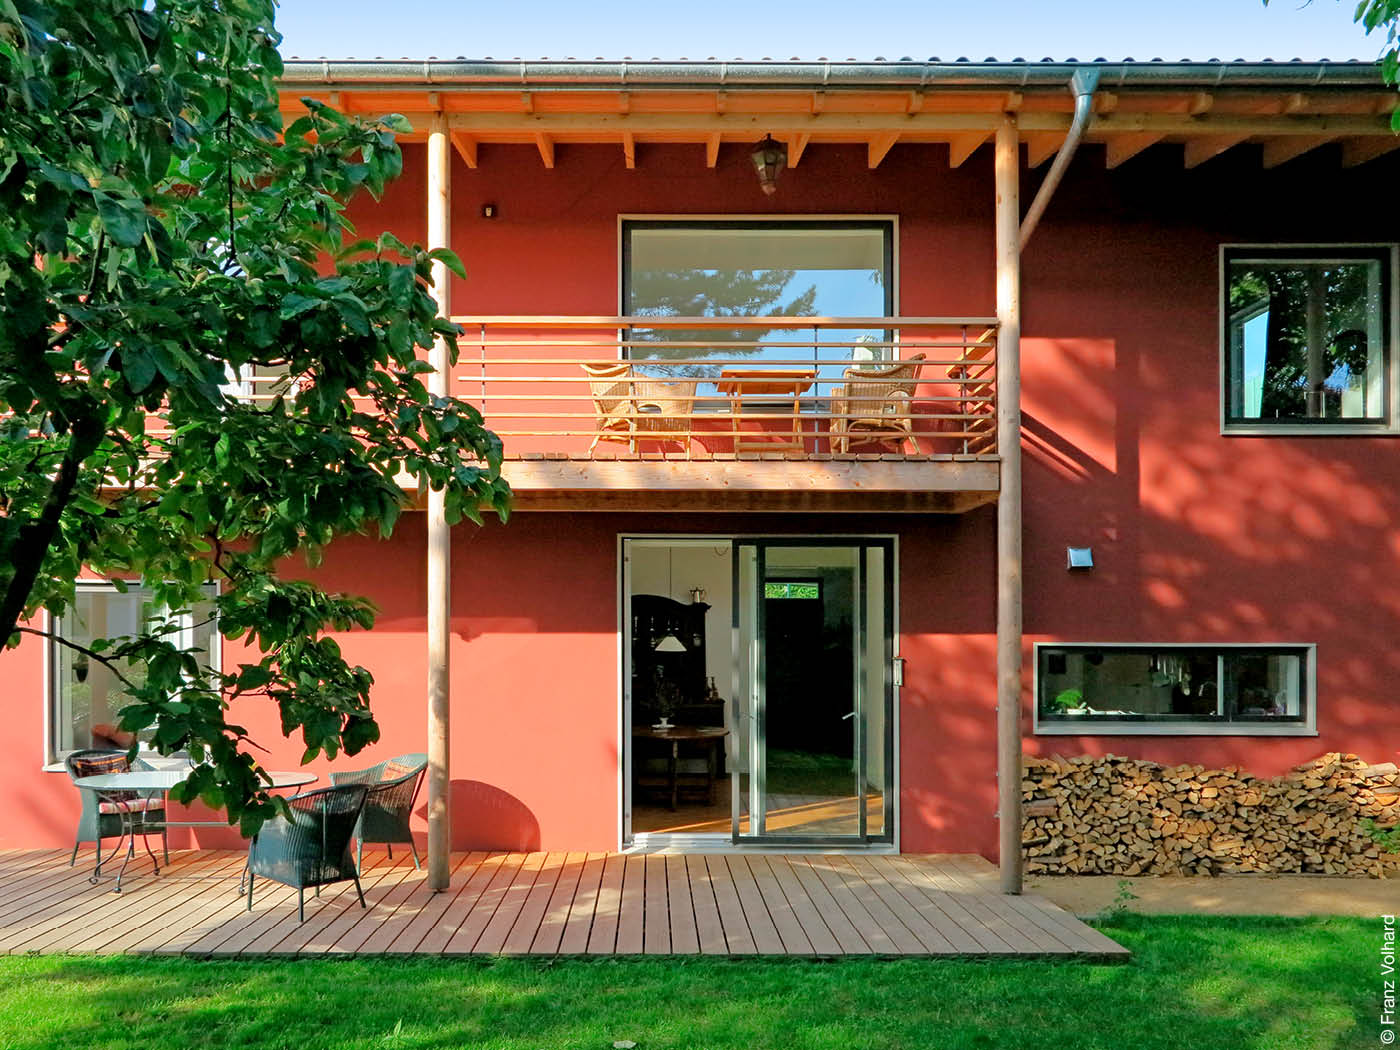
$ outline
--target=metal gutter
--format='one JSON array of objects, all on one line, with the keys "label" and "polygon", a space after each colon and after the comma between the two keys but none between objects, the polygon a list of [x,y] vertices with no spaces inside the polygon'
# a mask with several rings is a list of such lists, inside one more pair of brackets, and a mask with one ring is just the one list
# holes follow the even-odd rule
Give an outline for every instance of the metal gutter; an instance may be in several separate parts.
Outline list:
[{"label": "metal gutter", "polygon": [[619,61],[458,59],[452,60],[307,60],[294,58],[286,61],[281,81],[284,85],[430,86],[436,89],[626,89],[812,88],[891,89],[952,88],[1020,90],[1030,88],[1059,88],[1082,68],[1096,70],[1103,89],[1145,88],[1212,89],[1221,87],[1298,89],[1306,87],[1384,88],[1379,62],[1357,60],[1304,62],[1188,61],[968,61],[910,60],[866,62],[794,61]]},{"label": "metal gutter", "polygon": [[1075,97],[1073,118],[1066,137],[1020,226],[1019,233],[1020,251],[1024,250],[1076,151],[1092,115],[1094,95],[1099,80],[1098,71],[1095,67],[1083,67],[1075,71],[1070,85]]}]

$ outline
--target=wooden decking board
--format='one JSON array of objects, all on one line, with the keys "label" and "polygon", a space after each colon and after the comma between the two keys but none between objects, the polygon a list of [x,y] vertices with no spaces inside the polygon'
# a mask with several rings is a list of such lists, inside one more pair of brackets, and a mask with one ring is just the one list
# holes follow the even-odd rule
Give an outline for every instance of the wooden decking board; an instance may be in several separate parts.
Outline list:
[{"label": "wooden decking board", "polygon": [[747,920],[737,889],[723,856],[719,856],[688,858],[698,860],[705,866],[708,880],[716,902],[728,953],[732,955],[754,954],[758,951],[751,927]]},{"label": "wooden decking board", "polygon": [[589,853],[581,869],[557,950],[561,954],[573,955],[587,953],[606,859],[606,854]]},{"label": "wooden decking board", "polygon": [[625,858],[615,953],[621,955],[644,953],[645,907],[645,888],[646,856],[634,855]]},{"label": "wooden decking board", "polygon": [[616,947],[620,921],[623,880],[627,857],[614,854],[606,856],[593,914],[592,925],[586,949],[589,954],[613,954]]},{"label": "wooden decking board", "polygon": [[307,897],[305,922],[297,921],[296,890],[260,878],[252,913],[237,890],[244,856],[242,851],[178,851],[157,877],[144,856],[133,861],[120,895],[109,881],[88,885],[89,866],[67,868],[67,850],[0,854],[0,952],[148,953],[227,957],[268,956],[287,958],[337,954],[730,955],[1076,956],[1098,961],[1122,960],[1129,953],[1100,932],[1037,896],[1002,897],[994,868],[978,857],[748,853],[713,854],[475,853],[454,856],[450,888],[434,895],[408,857],[389,859],[383,850],[367,852],[362,879],[367,907],[360,909],[352,883],[338,883]]},{"label": "wooden decking board", "polygon": [[543,922],[567,858],[566,853],[552,852],[545,856],[543,865],[500,949],[500,953],[509,955],[528,954]]},{"label": "wooden decking board", "polygon": [[581,852],[570,852],[566,856],[538,924],[533,931],[533,937],[527,950],[532,954],[553,954],[559,950],[579,883],[588,855]]},{"label": "wooden decking board", "polygon": [[643,920],[643,953],[648,954],[672,954],[671,932],[672,916],[668,893],[668,882],[665,855],[654,854],[644,857]]},{"label": "wooden decking board", "polygon": [[898,954],[924,954],[926,950],[922,942],[906,927],[899,920],[874,891],[858,871],[847,862],[848,858],[841,856],[814,858],[814,864],[821,864],[833,872],[869,916],[873,925],[883,933]]},{"label": "wooden decking board", "polygon": [[729,954],[723,925],[705,857],[696,854],[680,857],[684,867],[684,875],[688,883],[694,919],[696,926],[698,952],[709,955],[720,955]]},{"label": "wooden decking board", "polygon": [[686,865],[686,856],[673,854],[665,857],[665,876],[669,906],[669,918],[672,954],[698,954],[700,950],[699,932],[690,879]]},{"label": "wooden decking board", "polygon": [[872,868],[887,877],[895,889],[928,924],[938,931],[949,944],[954,952],[961,954],[983,954],[985,947],[965,928],[940,908],[899,870],[889,863],[889,857],[871,857]]},{"label": "wooden decking board", "polygon": [[931,923],[906,899],[883,871],[874,867],[872,863],[874,858],[860,858],[860,863],[853,863],[852,867],[864,880],[870,889],[901,925],[916,937],[928,953],[940,955],[953,954],[956,950],[952,942],[935,925]]},{"label": "wooden decking board", "polygon": [[887,860],[897,867],[937,906],[956,922],[981,945],[985,953],[997,955],[1019,955],[1018,950],[997,932],[987,926],[964,905],[963,895],[935,878],[932,870],[901,857],[892,857]]},{"label": "wooden decking board", "polygon": [[757,859],[766,863],[777,887],[782,893],[792,913],[815,955],[832,956],[844,953],[840,942],[831,931],[820,911],[811,900],[787,858],[777,855],[768,855]]},{"label": "wooden decking board", "polygon": [[488,884],[468,907],[470,908],[453,934],[442,950],[446,954],[469,954],[490,922],[508,890],[524,867],[528,855],[517,854],[505,856]]},{"label": "wooden decking board", "polygon": [[437,894],[429,890],[426,877],[418,882],[414,891],[407,900],[396,909],[392,917],[381,925],[359,950],[361,954],[387,953],[392,954],[413,952],[423,935],[445,911],[467,880],[458,877],[465,864],[475,864],[486,857],[484,852],[457,855],[449,867],[449,890]]},{"label": "wooden decking board", "polygon": [[760,954],[786,954],[783,940],[771,915],[745,857],[737,854],[723,857],[742,908],[744,919],[752,935],[756,951]]}]

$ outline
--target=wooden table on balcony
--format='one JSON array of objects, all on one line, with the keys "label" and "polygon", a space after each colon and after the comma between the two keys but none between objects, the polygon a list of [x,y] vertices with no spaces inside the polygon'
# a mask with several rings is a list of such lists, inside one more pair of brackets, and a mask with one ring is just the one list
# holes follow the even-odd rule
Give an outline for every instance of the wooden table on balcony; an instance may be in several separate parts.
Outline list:
[{"label": "wooden table on balcony", "polygon": [[[804,451],[800,396],[809,389],[816,378],[816,369],[735,369],[722,369],[715,385],[718,391],[729,398],[734,451]],[[744,440],[741,435],[743,404],[746,399],[781,404],[791,400],[792,412],[792,430],[790,436],[779,432],[763,435],[761,440]],[[786,441],[766,440],[771,437],[787,437]]]}]

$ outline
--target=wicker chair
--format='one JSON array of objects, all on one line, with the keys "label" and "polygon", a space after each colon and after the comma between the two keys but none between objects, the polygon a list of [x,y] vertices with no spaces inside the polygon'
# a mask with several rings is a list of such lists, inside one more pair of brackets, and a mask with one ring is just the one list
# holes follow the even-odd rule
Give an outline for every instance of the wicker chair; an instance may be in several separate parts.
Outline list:
[{"label": "wicker chair", "polygon": [[693,427],[692,413],[696,394],[697,380],[653,380],[637,381],[634,395],[638,414],[635,424],[635,435],[639,438],[661,441],[673,441],[688,445]]},{"label": "wicker chair", "polygon": [[[69,867],[75,865],[80,845],[85,842],[95,842],[100,866],[102,839],[120,837],[123,833],[123,812],[131,812],[133,836],[127,851],[134,854],[134,834],[145,833],[147,823],[160,826],[165,862],[169,863],[163,792],[105,791],[79,787],[82,806]],[[130,772],[133,767],[124,750],[86,749],[70,753],[64,759],[64,764],[70,778],[75,781],[81,777]],[[138,759],[134,768],[143,769],[149,768]]]},{"label": "wicker chair", "polygon": [[596,416],[596,433],[589,450],[591,454],[600,441],[614,441],[627,443],[631,452],[636,453],[635,425],[638,411],[634,397],[631,364],[627,362],[581,365],[588,379]]},{"label": "wicker chair", "polygon": [[355,829],[357,870],[361,867],[362,853],[364,842],[385,844],[392,859],[392,843],[408,844],[416,867],[421,868],[410,826],[412,809],[427,763],[426,754],[406,754],[361,771],[331,773],[330,778],[332,785],[363,784],[370,788],[363,811]]},{"label": "wicker chair", "polygon": [[363,785],[343,785],[300,794],[287,799],[291,813],[290,818],[278,816],[266,822],[250,844],[248,863],[247,909],[251,911],[255,878],[261,876],[298,889],[298,921],[304,921],[304,889],[313,886],[318,896],[320,886],[348,880],[353,880],[362,909],[365,902],[350,848],[353,831],[363,809],[369,789]]},{"label": "wicker chair", "polygon": [[833,396],[831,430],[833,448],[840,453],[848,453],[852,443],[875,443],[892,446],[890,451],[898,451],[913,435],[912,401],[926,354],[919,353],[899,362],[848,367],[843,374],[848,382],[837,388]]}]

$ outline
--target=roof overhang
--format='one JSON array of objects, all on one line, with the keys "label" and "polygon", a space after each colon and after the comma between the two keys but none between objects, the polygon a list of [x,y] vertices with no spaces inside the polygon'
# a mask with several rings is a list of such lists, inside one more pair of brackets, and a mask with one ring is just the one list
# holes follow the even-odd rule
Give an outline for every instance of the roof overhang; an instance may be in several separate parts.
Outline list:
[{"label": "roof overhang", "polygon": [[288,60],[281,82],[287,114],[306,96],[358,115],[402,113],[416,128],[403,139],[423,138],[430,116],[445,114],[459,154],[475,168],[480,144],[533,144],[547,166],[553,166],[556,144],[605,143],[618,144],[633,167],[638,143],[688,143],[703,147],[705,162],[713,167],[724,142],[752,143],[768,133],[787,142],[791,164],[812,144],[865,145],[872,169],[898,143],[944,143],[955,167],[989,139],[1008,114],[1014,114],[1032,166],[1050,157],[1065,137],[1073,111],[1070,80],[1079,68],[1097,69],[1100,83],[1085,140],[1103,144],[1111,168],[1160,141],[1181,144],[1188,168],[1246,142],[1262,144],[1264,166],[1281,164],[1325,144],[1340,143],[1343,164],[1360,164],[1400,146],[1390,120],[1400,95],[1384,83],[1378,62],[1117,62],[1113,63],[825,62],[362,61]]}]

